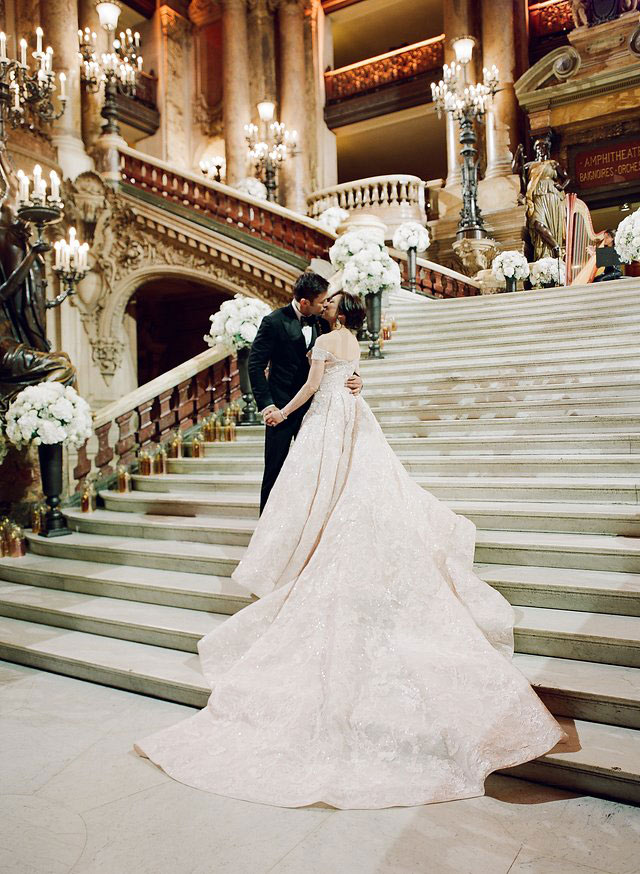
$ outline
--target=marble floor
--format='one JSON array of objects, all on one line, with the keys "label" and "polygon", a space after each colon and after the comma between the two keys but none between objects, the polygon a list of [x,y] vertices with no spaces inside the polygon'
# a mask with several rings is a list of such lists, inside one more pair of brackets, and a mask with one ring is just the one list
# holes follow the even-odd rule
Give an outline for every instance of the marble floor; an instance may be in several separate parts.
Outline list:
[{"label": "marble floor", "polygon": [[637,874],[640,870],[640,809],[497,776],[490,777],[484,798],[421,807],[368,811],[338,811],[321,807],[293,810],[251,804],[201,792],[175,782],[131,751],[132,742],[193,712],[189,708],[0,661],[0,871],[4,874],[557,874]]}]

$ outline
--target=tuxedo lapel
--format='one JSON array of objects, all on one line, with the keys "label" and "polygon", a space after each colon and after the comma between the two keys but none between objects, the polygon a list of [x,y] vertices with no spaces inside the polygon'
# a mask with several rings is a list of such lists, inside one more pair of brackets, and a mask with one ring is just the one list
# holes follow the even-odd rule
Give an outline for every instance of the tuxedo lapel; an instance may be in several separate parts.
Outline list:
[{"label": "tuxedo lapel", "polygon": [[283,308],[284,323],[285,328],[295,347],[302,355],[306,355],[306,344],[300,322],[291,304]]}]

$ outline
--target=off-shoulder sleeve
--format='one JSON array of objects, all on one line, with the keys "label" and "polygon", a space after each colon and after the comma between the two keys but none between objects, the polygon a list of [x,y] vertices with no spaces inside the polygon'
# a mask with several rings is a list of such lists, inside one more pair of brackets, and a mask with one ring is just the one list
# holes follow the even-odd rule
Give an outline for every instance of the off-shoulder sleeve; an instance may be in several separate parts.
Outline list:
[{"label": "off-shoulder sleeve", "polygon": [[312,351],[311,359],[325,361],[329,360],[331,353],[327,350],[320,348],[315,344]]}]

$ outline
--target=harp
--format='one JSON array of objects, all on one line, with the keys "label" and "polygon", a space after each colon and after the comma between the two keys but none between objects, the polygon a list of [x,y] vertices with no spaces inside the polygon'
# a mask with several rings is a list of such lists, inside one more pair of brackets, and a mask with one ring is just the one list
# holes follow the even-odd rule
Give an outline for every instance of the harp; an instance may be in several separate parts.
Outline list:
[{"label": "harp", "polygon": [[566,197],[567,213],[566,238],[566,285],[589,283],[593,277],[588,275],[592,266],[595,273],[595,256],[592,249],[597,246],[600,238],[594,230],[588,206],[573,193],[569,193]]}]

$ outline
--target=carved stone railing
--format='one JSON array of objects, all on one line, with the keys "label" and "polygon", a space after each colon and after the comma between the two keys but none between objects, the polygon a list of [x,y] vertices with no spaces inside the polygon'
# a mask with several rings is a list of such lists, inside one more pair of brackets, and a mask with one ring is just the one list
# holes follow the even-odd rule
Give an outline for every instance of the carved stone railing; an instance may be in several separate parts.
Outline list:
[{"label": "carved stone railing", "polygon": [[425,191],[428,184],[416,176],[396,174],[356,180],[327,188],[313,193],[308,199],[308,212],[311,217],[318,218],[328,207],[340,207],[352,213],[365,212],[375,215],[387,225],[390,237],[398,225],[405,221],[414,220],[426,226],[427,214]]},{"label": "carved stone railing", "polygon": [[[481,295],[480,283],[475,280],[456,271],[425,259],[418,257],[416,275],[416,292],[433,298],[446,299]],[[399,263],[403,287],[409,289],[409,283],[407,254],[391,248],[390,253]]]},{"label": "carved stone railing", "polygon": [[113,474],[119,464],[128,465],[133,464],[138,448],[166,441],[171,433],[177,430],[185,430],[197,424],[206,414],[226,405],[240,396],[239,378],[236,360],[222,347],[213,347],[143,385],[119,400],[99,410],[93,417],[94,439],[88,441],[78,452],[73,474],[76,492],[81,490],[87,476],[91,474],[99,480],[105,480]]},{"label": "carved stone railing", "polygon": [[[433,38],[328,72],[324,75],[326,99],[329,104],[413,78],[420,75],[440,70],[444,62],[444,50],[445,36],[441,35]],[[431,97],[425,92],[425,103]]]},{"label": "carved stone railing", "polygon": [[308,262],[313,258],[325,258],[335,237],[304,216],[286,208],[242,194],[231,187],[199,177],[186,171],[178,171],[170,165],[123,146],[119,148],[120,183],[148,193],[158,200],[161,207],[164,202],[173,202],[181,208],[193,211],[194,216],[205,216],[245,237],[248,244],[255,240],[270,244],[297,257],[302,262]]}]

